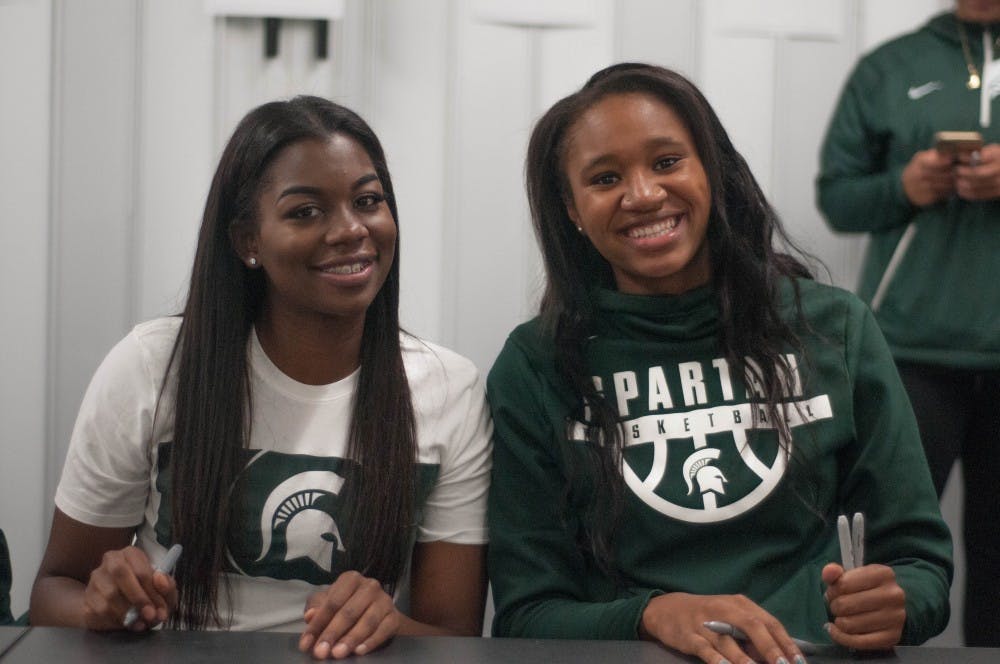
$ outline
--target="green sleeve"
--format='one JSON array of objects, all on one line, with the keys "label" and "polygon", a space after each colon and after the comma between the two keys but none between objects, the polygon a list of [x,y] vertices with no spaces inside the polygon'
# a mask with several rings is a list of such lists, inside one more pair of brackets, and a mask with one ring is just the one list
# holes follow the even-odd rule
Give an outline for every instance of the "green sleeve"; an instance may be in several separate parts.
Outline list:
[{"label": "green sleeve", "polygon": [[10,593],[12,582],[12,575],[10,558],[8,546],[3,531],[0,529],[0,625],[5,625],[13,622],[13,618],[10,610]]},{"label": "green sleeve", "polygon": [[906,595],[906,621],[902,638],[903,645],[919,644],[943,630],[949,619],[949,592],[952,576],[952,545],[949,531],[940,514],[938,502],[920,441],[914,414],[883,337],[871,312],[861,302],[856,302],[846,330],[848,371],[853,378],[854,390],[853,404],[857,443],[841,460],[840,503],[851,513],[859,511],[866,515],[866,560],[890,565]]},{"label": "green sleeve", "polygon": [[880,73],[863,60],[852,74],[842,94],[830,123],[821,151],[819,175],[817,179],[817,205],[833,229],[844,232],[869,232],[885,230],[906,224],[911,218],[915,209],[905,196],[902,185],[902,174],[905,164],[889,165],[888,157],[890,135],[888,129],[879,129],[876,120],[889,111],[878,108],[878,92],[885,84]]},{"label": "green sleeve", "polygon": [[494,462],[489,504],[490,537],[489,568],[496,613],[493,625],[494,636],[589,639],[635,639],[643,610],[656,591],[649,589],[614,590],[612,584],[602,582],[578,547],[579,518],[576,510],[567,508],[566,477],[562,464],[561,438],[555,435],[545,416],[545,405],[555,399],[548,381],[532,367],[524,350],[509,339],[488,377],[487,391],[494,419]]}]

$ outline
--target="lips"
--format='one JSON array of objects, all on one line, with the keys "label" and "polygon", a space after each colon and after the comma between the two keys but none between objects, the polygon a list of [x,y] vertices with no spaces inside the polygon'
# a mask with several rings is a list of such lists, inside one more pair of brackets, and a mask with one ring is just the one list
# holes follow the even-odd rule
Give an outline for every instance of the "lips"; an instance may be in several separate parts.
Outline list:
[{"label": "lips", "polygon": [[372,262],[368,261],[359,261],[359,262],[322,268],[321,271],[325,273],[347,275],[358,273],[365,269]]},{"label": "lips", "polygon": [[646,239],[666,235],[673,231],[679,224],[683,213],[679,213],[648,222],[640,223],[631,226],[623,231],[626,236],[633,239]]},{"label": "lips", "polygon": [[362,272],[374,263],[375,257],[371,256],[357,256],[323,263],[313,268],[325,274],[350,276]]}]

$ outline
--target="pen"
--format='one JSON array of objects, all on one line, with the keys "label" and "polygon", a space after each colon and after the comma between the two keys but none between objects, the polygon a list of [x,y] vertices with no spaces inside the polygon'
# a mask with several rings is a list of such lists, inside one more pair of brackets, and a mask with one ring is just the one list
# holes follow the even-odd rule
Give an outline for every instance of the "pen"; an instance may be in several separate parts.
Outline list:
[{"label": "pen", "polygon": [[839,515],[837,524],[842,563],[845,571],[863,566],[864,548],[864,518],[862,513],[858,512],[853,515],[853,523],[849,524],[847,517],[843,515]]},{"label": "pen", "polygon": [[[708,621],[702,624],[713,633],[728,635],[739,641],[747,641],[750,639],[743,631],[727,622],[719,621]],[[792,640],[802,653],[806,655],[816,654],[820,652],[818,644],[794,638]]]},{"label": "pen", "polygon": [[[158,564],[154,565],[154,570],[169,575],[173,569],[182,552],[183,548],[181,544],[174,544],[167,552]],[[139,609],[134,606],[129,608],[123,620],[123,627],[128,628],[139,618]]]}]

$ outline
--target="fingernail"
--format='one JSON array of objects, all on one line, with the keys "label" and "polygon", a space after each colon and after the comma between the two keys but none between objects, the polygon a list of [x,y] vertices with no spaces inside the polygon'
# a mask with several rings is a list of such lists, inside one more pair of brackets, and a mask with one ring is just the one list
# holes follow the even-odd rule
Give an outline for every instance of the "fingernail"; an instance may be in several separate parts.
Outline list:
[{"label": "fingernail", "polygon": [[807,662],[803,655],[797,655],[795,658],[795,664],[807,664]]},{"label": "fingernail", "polygon": [[333,648],[331,653],[334,657],[339,658],[345,657],[350,654],[350,649],[348,645],[343,642],[338,642]]},{"label": "fingernail", "polygon": [[719,661],[718,664],[731,664],[728,659],[723,659]]},{"label": "fingernail", "polygon": [[789,662],[784,657],[780,657],[775,660],[775,664],[789,664]]},{"label": "fingernail", "polygon": [[312,645],[315,640],[315,635],[306,633],[302,636],[300,640],[299,647],[300,651],[308,651]]},{"label": "fingernail", "polygon": [[362,655],[368,652],[368,646],[364,643],[360,643],[355,649],[355,654]]},{"label": "fingernail", "polygon": [[826,623],[823,625],[823,629],[828,632],[830,632],[832,626],[831,623]]},{"label": "fingernail", "polygon": [[325,641],[320,641],[313,650],[314,656],[319,659],[325,659],[329,655],[331,647],[329,643]]}]

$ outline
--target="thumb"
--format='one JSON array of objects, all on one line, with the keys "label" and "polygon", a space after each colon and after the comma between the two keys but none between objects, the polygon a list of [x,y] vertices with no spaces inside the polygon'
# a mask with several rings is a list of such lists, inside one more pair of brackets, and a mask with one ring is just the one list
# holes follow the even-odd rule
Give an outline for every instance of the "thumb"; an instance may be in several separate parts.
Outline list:
[{"label": "thumb", "polygon": [[[322,605],[325,595],[324,591],[318,591],[310,594],[307,598],[305,605],[305,612],[314,611]],[[307,616],[306,621],[310,620]]]},{"label": "thumb", "polygon": [[837,563],[828,563],[822,568],[821,577],[823,582],[829,586],[835,584],[844,573],[845,571],[841,565]]}]

